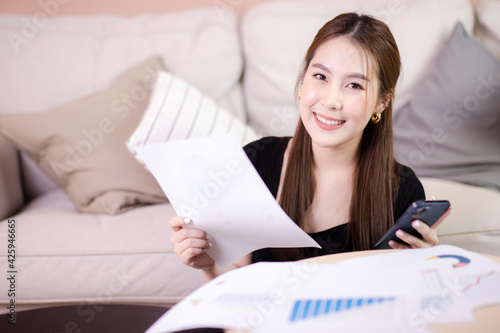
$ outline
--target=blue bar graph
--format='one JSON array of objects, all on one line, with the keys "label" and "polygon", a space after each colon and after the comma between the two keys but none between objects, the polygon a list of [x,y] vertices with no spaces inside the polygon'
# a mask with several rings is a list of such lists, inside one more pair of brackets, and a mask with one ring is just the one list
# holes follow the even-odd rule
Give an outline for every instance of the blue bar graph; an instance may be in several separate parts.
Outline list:
[{"label": "blue bar graph", "polygon": [[316,317],[333,313],[337,313],[349,310],[351,309],[364,307],[382,303],[394,301],[395,297],[380,297],[378,298],[370,297],[364,298],[349,298],[327,299],[316,299],[296,300],[293,306],[289,320],[292,322]]}]

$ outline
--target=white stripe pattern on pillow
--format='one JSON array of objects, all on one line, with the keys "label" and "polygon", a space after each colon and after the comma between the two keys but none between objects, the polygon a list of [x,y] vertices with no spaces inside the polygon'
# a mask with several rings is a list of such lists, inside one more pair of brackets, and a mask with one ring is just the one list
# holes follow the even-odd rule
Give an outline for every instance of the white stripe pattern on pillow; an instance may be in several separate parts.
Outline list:
[{"label": "white stripe pattern on pillow", "polygon": [[204,94],[198,89],[181,79],[167,72],[161,71],[158,76],[149,104],[140,123],[127,142],[127,146],[133,151],[135,147],[172,140],[178,140],[230,133],[243,145],[258,138],[256,132],[249,126],[218,105],[209,97]]}]

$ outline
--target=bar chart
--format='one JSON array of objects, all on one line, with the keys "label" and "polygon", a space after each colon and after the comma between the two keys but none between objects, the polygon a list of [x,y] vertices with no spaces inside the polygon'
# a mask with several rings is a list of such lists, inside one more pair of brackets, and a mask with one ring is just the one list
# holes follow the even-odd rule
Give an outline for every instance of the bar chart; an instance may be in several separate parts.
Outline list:
[{"label": "bar chart", "polygon": [[293,305],[289,321],[292,322],[309,319],[311,318],[350,311],[354,309],[358,309],[375,306],[381,304],[395,301],[396,297],[362,297],[358,298],[348,298],[326,299],[317,299],[313,300],[309,299],[300,300],[296,300]]}]

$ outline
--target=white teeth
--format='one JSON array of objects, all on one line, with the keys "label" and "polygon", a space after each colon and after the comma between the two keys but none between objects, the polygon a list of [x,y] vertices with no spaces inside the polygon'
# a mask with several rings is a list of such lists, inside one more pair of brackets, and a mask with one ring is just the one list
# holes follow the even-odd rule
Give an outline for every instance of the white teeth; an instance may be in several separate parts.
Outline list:
[{"label": "white teeth", "polygon": [[328,125],[339,125],[345,122],[346,121],[342,121],[328,120],[322,117],[317,114],[315,114],[317,119],[322,123]]}]

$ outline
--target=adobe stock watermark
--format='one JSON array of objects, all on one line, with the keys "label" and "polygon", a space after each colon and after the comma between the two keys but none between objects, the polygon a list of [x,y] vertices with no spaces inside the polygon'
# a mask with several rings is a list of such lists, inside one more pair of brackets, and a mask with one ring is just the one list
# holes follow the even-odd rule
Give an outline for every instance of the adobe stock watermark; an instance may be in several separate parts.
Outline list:
[{"label": "adobe stock watermark", "polygon": [[368,13],[368,14],[377,18],[388,24],[391,22],[393,17],[398,15],[402,13],[404,9],[404,5],[410,1],[412,0],[393,0],[389,2],[388,2],[386,7],[382,9],[375,10]]},{"label": "adobe stock watermark", "polygon": [[30,17],[22,17],[22,26],[20,31],[10,31],[6,34],[13,50],[17,55],[20,51],[20,47],[27,44],[31,40],[37,36],[41,29],[43,29],[49,22],[49,20],[58,14],[62,5],[68,4],[72,0],[38,0],[38,6],[41,10],[37,12]]},{"label": "adobe stock watermark", "polygon": [[78,333],[87,332],[86,325],[90,325],[96,318],[98,314],[104,310],[104,305],[110,304],[112,297],[122,292],[128,284],[129,285],[135,278],[135,276],[129,274],[122,270],[112,269],[110,273],[111,277],[108,282],[105,288],[99,291],[99,292],[93,301],[77,306],[76,311],[76,316],[75,320],[68,320],[64,325],[59,332],[67,332]]},{"label": "adobe stock watermark", "polygon": [[243,2],[243,0],[213,0],[212,2],[212,6],[213,6],[217,14],[221,20],[224,20],[227,13],[229,12],[233,12],[237,6],[241,5]]},{"label": "adobe stock watermark", "polygon": [[257,158],[259,152],[265,149],[267,144],[273,141],[272,135],[292,135],[298,123],[300,115],[293,107],[285,107],[281,108],[273,108],[272,113],[265,127],[260,128],[257,136],[263,138],[257,142],[255,142],[250,148],[249,146],[246,151],[248,158],[252,161],[256,156]]},{"label": "adobe stock watermark", "polygon": [[202,211],[209,205],[210,201],[218,199],[229,185],[234,177],[238,176],[242,171],[241,165],[235,160],[229,160],[224,165],[220,165],[219,168],[213,169],[207,172],[206,181],[200,185],[193,184],[191,189],[194,194],[191,204],[181,203],[179,207],[179,211],[180,215],[187,216],[194,219],[201,214]]},{"label": "adobe stock watermark", "polygon": [[456,279],[452,281],[444,280],[444,286],[439,296],[425,299],[422,304],[422,309],[411,314],[408,321],[411,326],[416,328],[420,331],[427,332],[427,328],[428,324],[434,322],[438,317],[446,312],[448,308],[454,304],[458,298],[463,295],[463,289]]},{"label": "adobe stock watermark", "polygon": [[294,131],[298,123],[300,115],[293,107],[286,107],[279,108],[273,108],[271,117],[270,117],[266,127],[262,129],[261,134],[276,133],[285,133],[290,131]]},{"label": "adobe stock watermark", "polygon": [[51,162],[51,168],[57,176],[59,178],[81,165],[85,158],[89,157],[97,148],[101,146],[107,137],[114,132],[119,124],[126,119],[133,110],[137,107],[139,103],[145,100],[154,87],[157,75],[160,69],[149,66],[145,68],[146,74],[142,79],[140,84],[135,85],[127,92],[121,94],[111,102],[108,110],[104,110],[103,115],[107,112],[109,116],[104,116],[96,122],[95,127],[87,128],[82,128],[81,133],[83,139],[73,144],[66,144],[64,148],[65,152],[65,156],[58,160]]},{"label": "adobe stock watermark", "polygon": [[428,158],[434,155],[438,145],[446,142],[450,139],[449,134],[460,129],[466,119],[470,117],[479,110],[482,102],[490,98],[500,86],[500,81],[495,81],[492,74],[486,77],[482,76],[477,77],[478,82],[473,93],[465,97],[460,103],[456,103],[446,110],[443,114],[442,118],[448,126],[445,128],[435,127],[430,134],[430,137],[425,139],[417,139],[413,140],[417,148],[410,151],[408,155],[404,156],[400,154],[395,157],[398,161],[408,166],[419,166],[424,164]]},{"label": "adobe stock watermark", "polygon": [[238,323],[237,332],[248,332],[260,327],[265,323],[266,319],[272,316],[276,311],[279,306],[284,304],[288,300],[288,296],[293,292],[298,290],[309,277],[317,271],[318,267],[318,263],[311,261],[306,261],[304,262],[297,262],[293,263],[291,268],[283,273],[280,280],[283,287],[273,289],[270,293],[270,297],[264,299],[259,301],[255,301],[253,305],[253,309],[242,316],[238,316],[236,319]]}]

